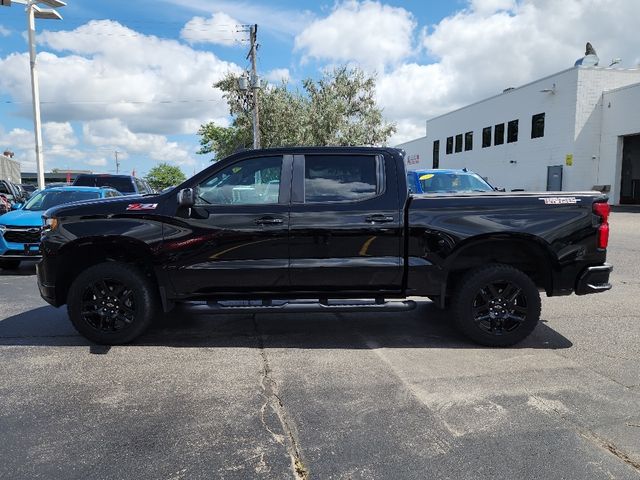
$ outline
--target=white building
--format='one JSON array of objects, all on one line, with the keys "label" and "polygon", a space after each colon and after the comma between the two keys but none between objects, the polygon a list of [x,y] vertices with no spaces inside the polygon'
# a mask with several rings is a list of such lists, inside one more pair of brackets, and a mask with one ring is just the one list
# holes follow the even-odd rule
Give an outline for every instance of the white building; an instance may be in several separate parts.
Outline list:
[{"label": "white building", "polygon": [[609,193],[611,203],[640,203],[640,69],[619,69],[588,66],[577,66],[517,88],[506,90],[502,93],[427,121],[426,136],[400,145],[406,151],[408,168],[468,168],[487,178],[493,185],[530,191],[559,190],[569,191],[598,189]]}]

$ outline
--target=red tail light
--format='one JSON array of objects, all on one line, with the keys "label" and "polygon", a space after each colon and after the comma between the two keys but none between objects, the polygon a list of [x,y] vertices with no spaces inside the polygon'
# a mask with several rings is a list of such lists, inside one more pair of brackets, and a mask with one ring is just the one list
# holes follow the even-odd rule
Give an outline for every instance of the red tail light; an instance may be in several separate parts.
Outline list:
[{"label": "red tail light", "polygon": [[609,227],[608,220],[610,212],[610,205],[605,202],[593,203],[593,213],[597,215],[601,218],[601,223],[598,228],[597,239],[597,245],[599,249],[606,249],[608,245],[609,233]]}]

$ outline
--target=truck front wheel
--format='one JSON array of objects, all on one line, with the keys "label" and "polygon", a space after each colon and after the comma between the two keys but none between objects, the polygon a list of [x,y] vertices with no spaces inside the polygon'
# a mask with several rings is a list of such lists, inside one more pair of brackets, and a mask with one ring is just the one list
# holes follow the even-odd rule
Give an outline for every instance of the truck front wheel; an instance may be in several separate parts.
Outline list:
[{"label": "truck front wheel", "polygon": [[534,282],[524,272],[507,265],[495,264],[469,271],[458,286],[453,299],[453,311],[457,328],[474,341],[482,345],[503,347],[515,344],[527,337],[535,328],[540,318],[541,304],[539,292]]},{"label": "truck front wheel", "polygon": [[159,301],[157,291],[153,283],[137,268],[131,265],[115,262],[108,262],[93,266],[82,272],[71,285],[67,301],[70,320],[79,333],[95,343],[111,345],[129,343],[144,332],[151,323],[155,315]]}]

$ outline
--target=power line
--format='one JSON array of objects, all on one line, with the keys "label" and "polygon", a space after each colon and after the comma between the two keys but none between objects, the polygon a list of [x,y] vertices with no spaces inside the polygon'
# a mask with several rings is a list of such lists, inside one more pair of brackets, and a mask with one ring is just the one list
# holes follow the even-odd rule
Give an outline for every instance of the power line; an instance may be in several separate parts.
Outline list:
[{"label": "power line", "polygon": [[[82,100],[62,101],[41,101],[42,104],[72,105],[77,104],[97,104],[101,105],[103,104],[107,105],[132,104],[181,104],[196,103],[219,102],[221,99],[192,99],[188,100],[165,100],[143,101],[127,100],[105,101]],[[0,104],[13,104],[17,105],[22,104],[30,104],[30,101],[20,101],[6,100],[4,101],[0,101]]]}]

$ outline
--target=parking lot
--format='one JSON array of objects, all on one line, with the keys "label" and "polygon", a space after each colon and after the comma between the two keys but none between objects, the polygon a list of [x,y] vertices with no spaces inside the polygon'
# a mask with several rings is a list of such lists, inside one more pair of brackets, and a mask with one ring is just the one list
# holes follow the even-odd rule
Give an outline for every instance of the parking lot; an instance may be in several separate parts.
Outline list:
[{"label": "parking lot", "polygon": [[275,314],[212,316],[183,307],[166,316],[135,344],[110,348],[91,345],[73,330],[63,309],[50,308],[37,294],[34,264],[24,264],[18,272],[0,274],[0,478],[273,478],[353,479],[402,478],[500,479],[551,478],[640,478],[640,213],[613,212],[609,261],[614,264],[613,290],[604,294],[543,299],[543,319],[534,334],[516,348],[492,349],[472,345],[453,330],[447,315],[425,299],[410,313],[344,314]]}]

